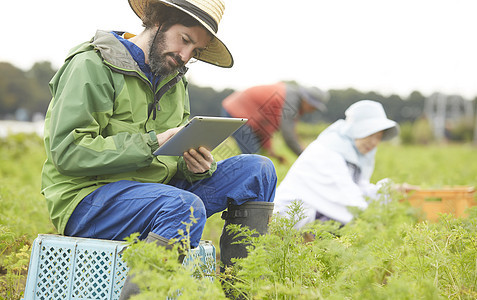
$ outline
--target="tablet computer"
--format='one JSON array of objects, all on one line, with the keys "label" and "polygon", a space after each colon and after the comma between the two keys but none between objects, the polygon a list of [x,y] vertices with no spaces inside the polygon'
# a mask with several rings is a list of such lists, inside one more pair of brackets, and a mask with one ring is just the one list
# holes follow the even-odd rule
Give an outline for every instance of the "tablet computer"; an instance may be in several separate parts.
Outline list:
[{"label": "tablet computer", "polygon": [[182,156],[183,153],[191,149],[197,149],[202,145],[210,151],[214,149],[229,136],[246,123],[248,119],[242,118],[219,117],[199,116],[194,116],[184,127],[157,149],[154,153],[154,155]]}]

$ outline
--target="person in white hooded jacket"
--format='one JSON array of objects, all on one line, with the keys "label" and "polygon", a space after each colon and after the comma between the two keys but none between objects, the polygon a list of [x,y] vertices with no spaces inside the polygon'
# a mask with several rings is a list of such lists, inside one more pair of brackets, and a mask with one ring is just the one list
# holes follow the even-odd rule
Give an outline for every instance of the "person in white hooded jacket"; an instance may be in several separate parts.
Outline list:
[{"label": "person in white hooded jacket", "polygon": [[399,126],[395,121],[388,119],[381,103],[369,100],[361,100],[351,105],[345,112],[345,119],[338,120],[323,131],[316,140],[312,142],[296,160],[277,189],[275,200],[275,211],[286,217],[289,206],[293,201],[297,200],[302,202],[306,217],[295,226],[299,228],[308,223],[318,220],[324,221],[334,220],[346,225],[354,217],[347,207],[357,207],[361,209],[366,209],[368,205],[366,197],[375,198],[379,189],[386,180],[382,180],[376,184],[369,183],[374,169],[376,148],[379,142],[392,139],[399,134]]}]

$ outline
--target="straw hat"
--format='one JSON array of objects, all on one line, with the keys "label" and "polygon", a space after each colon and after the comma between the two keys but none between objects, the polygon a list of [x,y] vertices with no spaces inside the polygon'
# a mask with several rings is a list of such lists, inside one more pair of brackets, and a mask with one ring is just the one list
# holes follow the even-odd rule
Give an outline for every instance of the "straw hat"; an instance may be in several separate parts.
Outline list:
[{"label": "straw hat", "polygon": [[205,50],[196,59],[215,65],[222,67],[229,68],[233,66],[233,57],[223,42],[216,36],[218,29],[218,25],[225,9],[225,6],[222,0],[128,0],[131,7],[136,14],[142,19],[144,15],[144,11],[149,1],[161,2],[166,5],[176,8],[186,13],[195,19],[207,29],[212,35],[214,37]]},{"label": "straw hat", "polygon": [[356,139],[366,137],[380,131],[383,131],[383,135],[382,140],[388,140],[398,135],[399,131],[399,126],[395,121],[388,119],[383,107],[379,102],[368,100],[361,100],[351,105],[345,112],[345,125],[343,129],[349,137]]}]

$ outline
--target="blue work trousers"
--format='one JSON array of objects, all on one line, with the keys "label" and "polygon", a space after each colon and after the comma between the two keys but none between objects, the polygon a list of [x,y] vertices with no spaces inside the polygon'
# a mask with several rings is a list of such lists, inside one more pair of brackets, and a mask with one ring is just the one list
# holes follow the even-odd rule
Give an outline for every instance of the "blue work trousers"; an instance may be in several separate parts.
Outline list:
[{"label": "blue work trousers", "polygon": [[167,239],[175,238],[180,239],[184,238],[178,233],[180,229],[185,231],[186,227],[183,222],[190,223],[191,212],[189,207],[193,207],[193,215],[199,221],[191,226],[190,233],[191,247],[197,247],[201,238],[206,219],[216,213],[226,209],[229,202],[236,205],[240,205],[248,201],[256,201],[273,202],[277,180],[275,169],[272,162],[264,156],[250,155],[240,155],[218,162],[217,169],[211,177],[191,183],[186,180],[181,180],[174,178],[167,184],[153,183],[143,183],[124,180],[108,184],[97,189],[82,200],[75,209],[68,222],[65,231],[65,235],[83,237],[116,240],[121,240],[135,232],[140,232],[140,239],[145,238],[150,231]]}]

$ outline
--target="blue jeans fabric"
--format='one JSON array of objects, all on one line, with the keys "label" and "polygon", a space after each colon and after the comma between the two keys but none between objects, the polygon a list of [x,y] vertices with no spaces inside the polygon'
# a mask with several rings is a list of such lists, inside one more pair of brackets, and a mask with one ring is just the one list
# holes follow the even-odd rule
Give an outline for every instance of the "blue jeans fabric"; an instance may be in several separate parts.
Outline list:
[{"label": "blue jeans fabric", "polygon": [[[237,130],[232,134],[233,137],[236,141],[242,153],[246,154],[250,154],[259,153],[262,145],[261,139],[250,126],[246,123]],[[222,109],[222,116],[227,117],[232,117],[225,109]]]},{"label": "blue jeans fabric", "polygon": [[212,177],[191,183],[185,180],[174,178],[167,184],[153,183],[143,183],[125,180],[111,183],[99,188],[82,200],[75,209],[69,220],[65,230],[65,235],[83,237],[117,240],[121,240],[135,232],[140,232],[140,239],[144,239],[150,231],[167,239],[177,238],[182,239],[178,232],[179,228],[185,231],[186,227],[183,222],[190,223],[191,212],[190,207],[194,208],[194,216],[199,221],[190,228],[190,235],[191,247],[197,247],[201,238],[206,219],[214,214],[227,208],[229,202],[236,205],[240,205],[248,201],[258,201],[273,202],[277,180],[274,166],[270,160],[263,156],[249,154],[237,156],[218,162],[217,168]]}]

